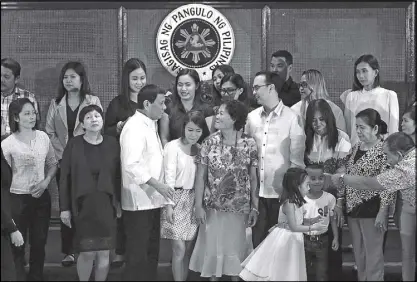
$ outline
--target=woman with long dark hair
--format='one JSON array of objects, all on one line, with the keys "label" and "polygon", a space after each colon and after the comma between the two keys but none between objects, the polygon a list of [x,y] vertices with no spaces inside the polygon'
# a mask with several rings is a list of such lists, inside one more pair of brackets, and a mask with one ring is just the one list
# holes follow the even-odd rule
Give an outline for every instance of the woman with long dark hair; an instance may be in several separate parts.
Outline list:
[{"label": "woman with long dark hair", "polygon": [[[123,65],[120,91],[119,95],[112,99],[107,109],[104,126],[104,130],[105,134],[113,136],[119,140],[120,134],[126,122],[137,111],[137,96],[139,92],[147,83],[147,71],[145,63],[137,58],[131,58]],[[112,267],[118,267],[122,266],[124,262],[125,244],[126,236],[124,231],[122,218],[117,218],[117,243],[115,252],[116,254],[112,262]]]},{"label": "woman with long dark hair", "polygon": [[[337,128],[335,118],[332,109],[326,100],[322,99],[310,101],[307,109],[305,127],[306,140],[305,159],[306,166],[317,164],[322,166],[324,173],[332,174],[338,172],[345,172],[344,159],[350,151],[351,147],[347,134]],[[342,253],[340,248],[335,252],[330,244],[328,250],[329,266],[328,270],[329,272],[328,277],[332,280],[340,280],[340,276],[342,271]],[[335,216],[338,223],[339,232],[339,236],[338,240],[340,245],[342,242],[342,235],[343,215],[342,210],[336,208]],[[324,186],[324,190],[337,198],[337,191],[336,186],[332,185],[330,177],[326,177]],[[329,241],[333,241],[333,231],[329,227]]]}]

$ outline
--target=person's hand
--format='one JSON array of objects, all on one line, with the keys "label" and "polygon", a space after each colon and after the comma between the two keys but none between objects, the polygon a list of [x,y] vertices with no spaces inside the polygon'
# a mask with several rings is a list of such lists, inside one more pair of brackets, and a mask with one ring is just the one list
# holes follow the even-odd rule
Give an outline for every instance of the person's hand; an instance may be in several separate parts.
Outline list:
[{"label": "person's hand", "polygon": [[49,181],[45,179],[44,180],[37,184],[33,186],[32,185],[31,192],[32,197],[37,198],[41,197],[44,192],[47,188],[49,184]]},{"label": "person's hand", "polygon": [[23,245],[24,244],[24,240],[22,235],[20,231],[18,229],[10,234],[11,242],[11,243],[17,247],[19,247]]},{"label": "person's hand", "polygon": [[117,133],[121,133],[122,130],[124,126],[129,119],[131,117],[129,117],[124,121],[120,121],[118,122],[116,127]]},{"label": "person's hand", "polygon": [[379,212],[376,217],[375,222],[375,227],[381,231],[382,232],[388,231],[387,230],[387,218],[388,216],[384,213],[386,212]]},{"label": "person's hand", "polygon": [[328,228],[329,227],[325,224],[324,223],[324,218],[321,218],[319,222],[312,224],[310,229],[312,230],[310,231],[314,231],[325,232]]},{"label": "person's hand", "polygon": [[169,186],[163,183],[161,183],[154,188],[164,197],[168,200],[173,201],[174,192],[175,190]]},{"label": "person's hand", "polygon": [[116,216],[117,218],[121,218],[122,214],[122,210],[120,202],[118,204],[117,202],[116,209]]},{"label": "person's hand", "polygon": [[339,247],[339,245],[338,238],[335,237],[332,241],[332,249],[333,251],[337,251]]},{"label": "person's hand", "polygon": [[311,218],[306,218],[307,221],[308,219],[309,224],[314,224],[319,222],[322,221],[322,216],[318,215],[317,217]]},{"label": "person's hand", "polygon": [[247,227],[251,227],[255,226],[255,225],[257,221],[258,216],[258,212],[252,209],[249,214],[247,222]]},{"label": "person's hand", "polygon": [[61,221],[67,226],[70,228],[71,228],[71,212],[69,211],[62,211],[60,214]]},{"label": "person's hand", "polygon": [[198,224],[205,224],[206,220],[206,213],[203,207],[195,207],[195,214],[196,220]]},{"label": "person's hand", "polygon": [[336,221],[338,227],[343,227],[344,221],[344,216],[343,211],[341,207],[336,205],[334,209],[334,214]]},{"label": "person's hand", "polygon": [[166,208],[166,218],[169,223],[172,224],[174,223],[174,217],[173,206],[171,205],[167,205]]}]

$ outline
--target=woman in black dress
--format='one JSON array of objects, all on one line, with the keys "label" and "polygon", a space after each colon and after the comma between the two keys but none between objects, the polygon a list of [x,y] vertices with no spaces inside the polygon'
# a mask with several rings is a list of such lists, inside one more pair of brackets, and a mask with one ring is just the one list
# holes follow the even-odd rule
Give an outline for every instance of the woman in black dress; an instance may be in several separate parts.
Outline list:
[{"label": "woman in black dress", "polygon": [[88,281],[94,264],[95,281],[106,281],[109,267],[109,251],[115,247],[116,235],[116,214],[120,217],[120,151],[117,139],[111,136],[102,135],[101,130],[103,126],[103,113],[100,107],[96,105],[89,105],[80,111],[79,120],[85,130],[85,134],[72,138],[64,151],[61,167],[60,196],[61,221],[71,228],[71,217],[74,217],[75,233],[74,247],[79,253],[77,264],[77,270],[80,281]]}]

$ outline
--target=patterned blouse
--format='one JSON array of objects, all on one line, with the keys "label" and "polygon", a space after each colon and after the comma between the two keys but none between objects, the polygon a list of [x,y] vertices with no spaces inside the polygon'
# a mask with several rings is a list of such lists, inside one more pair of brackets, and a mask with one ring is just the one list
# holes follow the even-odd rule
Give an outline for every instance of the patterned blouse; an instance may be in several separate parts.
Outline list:
[{"label": "patterned blouse", "polygon": [[408,202],[412,207],[416,208],[416,181],[415,183],[416,175],[416,150],[414,149],[406,155],[401,161],[392,168],[388,170],[377,176],[377,180],[383,187],[387,189],[386,191],[391,192],[400,191],[401,196],[402,200]]},{"label": "patterned blouse", "polygon": [[212,209],[225,212],[244,213],[249,213],[250,209],[250,167],[258,167],[258,159],[257,146],[254,139],[243,133],[236,146],[222,145],[222,139],[220,131],[214,133],[204,140],[200,152],[196,157],[195,162],[198,164],[203,164],[208,166],[208,182],[205,188],[204,195],[204,206],[208,209]]},{"label": "patterned blouse", "polygon": [[[384,141],[380,140],[376,145],[367,151],[355,162],[355,157],[359,149],[362,142],[359,142],[353,146],[352,151],[347,157],[346,168],[346,173],[350,175],[354,175],[375,177],[380,174],[388,168],[386,156],[383,152],[382,146]],[[347,185],[342,185],[341,189],[338,191],[341,196],[345,196],[346,200],[346,208],[348,215],[355,208],[359,208],[364,207],[360,210],[364,211],[369,214],[373,212],[366,212],[367,207],[375,197],[379,195],[381,205],[384,206],[394,204],[395,194],[387,191],[382,192],[378,191],[356,189]],[[361,217],[373,217],[377,215],[367,216],[362,213]]]}]

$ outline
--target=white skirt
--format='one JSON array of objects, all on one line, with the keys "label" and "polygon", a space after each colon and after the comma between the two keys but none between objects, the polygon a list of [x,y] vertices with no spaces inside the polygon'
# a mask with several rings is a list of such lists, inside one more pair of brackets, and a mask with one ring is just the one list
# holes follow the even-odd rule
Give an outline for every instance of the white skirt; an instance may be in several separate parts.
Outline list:
[{"label": "white skirt", "polygon": [[265,239],[246,259],[242,264],[243,268],[239,276],[246,281],[306,281],[307,279],[303,233],[299,232],[292,232],[286,229],[275,227]]}]

